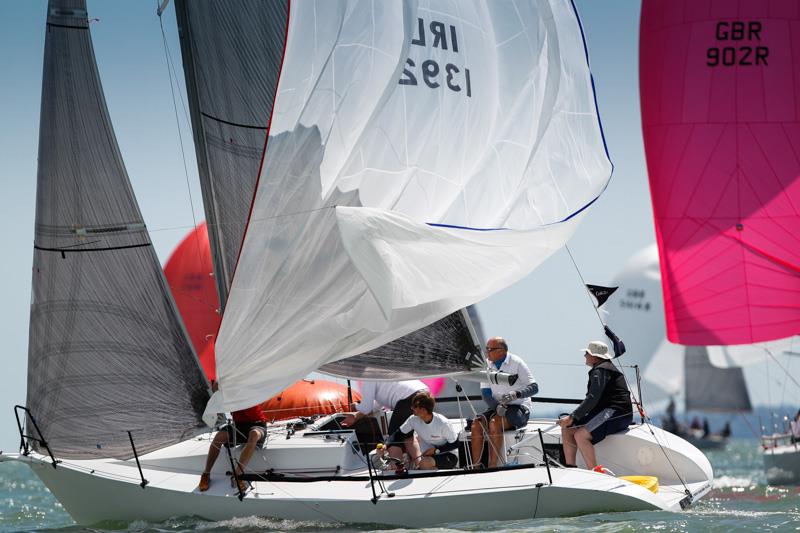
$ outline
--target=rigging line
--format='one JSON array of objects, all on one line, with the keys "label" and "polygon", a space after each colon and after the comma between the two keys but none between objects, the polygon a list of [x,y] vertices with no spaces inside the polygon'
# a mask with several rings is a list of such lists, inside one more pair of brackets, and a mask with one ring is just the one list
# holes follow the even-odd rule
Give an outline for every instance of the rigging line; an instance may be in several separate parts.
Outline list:
[{"label": "rigging line", "polygon": [[[789,381],[788,379],[784,379],[782,389],[780,403],[782,405],[784,405],[785,396],[786,392],[786,387]],[[788,373],[788,368],[792,362],[791,358],[788,360],[786,372],[788,377],[789,371]]]},{"label": "rigging line", "polygon": [[676,466],[672,462],[667,451],[656,435],[651,426],[652,422],[648,415],[645,419],[644,425],[646,425],[656,443],[675,474],[678,478],[685,490],[691,493],[688,488]]},{"label": "rigging line", "polygon": [[178,108],[175,95],[175,87],[177,75],[173,76],[173,66],[170,58],[166,34],[163,25],[163,20],[159,14],[159,22],[168,74],[176,126],[178,136],[187,188],[194,227],[197,227],[196,217],[190,183],[184,145],[178,112]]},{"label": "rigging line", "polygon": [[[771,397],[770,376],[770,371],[769,373],[770,368],[769,359],[768,359],[765,364],[767,387],[768,404],[772,406]],[[766,347],[765,350],[768,354],[768,355],[773,356]],[[772,412],[770,415],[770,422],[772,419]]]},{"label": "rigging line", "polygon": [[[579,268],[567,244],[563,245],[567,252],[572,263],[581,281],[590,303],[596,314],[601,325],[605,328],[606,326],[599,312],[599,308],[595,305],[590,292]],[[622,374],[632,398],[643,408],[643,405],[641,401],[633,391],[627,376],[623,370]],[[614,364],[612,359],[612,364]]]},{"label": "rigging line", "polygon": [[752,435],[756,438],[760,438],[761,436],[761,432],[757,432],[752,426],[750,422],[743,412],[739,411],[741,412],[738,413],[745,422]]},{"label": "rigging line", "polygon": [[565,243],[564,247],[567,252],[572,263],[582,283],[583,287],[586,292],[589,299],[590,303],[598,318],[598,319],[602,326],[606,326],[600,314],[597,306],[595,306],[591,296],[591,294],[586,285],[587,285],[577,264],[568,246]]},{"label": "rigging line", "polygon": [[[548,362],[535,362],[537,363],[531,363],[530,367],[531,366],[565,366],[582,367],[586,366],[585,364],[575,363],[570,363]],[[625,365],[619,364],[615,366],[617,366],[620,368],[626,368],[633,369],[637,365]]]},{"label": "rigging line", "polygon": [[793,382],[800,389],[800,384],[788,371],[778,360],[774,355],[771,350],[765,347],[764,349],[770,357],[778,366],[782,370],[783,370],[787,378]]},{"label": "rigging line", "polygon": [[[163,24],[163,20],[160,14],[160,7],[158,16],[169,80],[176,127],[178,135],[185,178],[188,196],[190,201],[190,209],[192,216],[193,226],[195,230],[193,234],[197,256],[198,264],[203,264],[199,237],[196,233],[197,223],[186,158],[177,104],[175,94],[175,88],[177,73],[173,78],[173,65],[170,59],[169,50],[166,35]],[[210,306],[210,301],[205,303]],[[156,0],[156,4],[158,5],[158,0]]]},{"label": "rigging line", "polygon": [[[172,59],[172,55],[167,42],[164,38],[164,46],[167,59],[168,68],[175,72],[175,84],[179,87],[178,95],[181,102],[181,107],[184,113],[184,117],[187,124],[191,123],[189,116],[188,107],[183,98],[183,91],[179,90],[181,89],[179,79],[180,79],[177,75],[177,70],[174,65],[176,65]],[[162,37],[164,33],[163,24],[161,21],[163,13],[165,10],[169,0],[163,0],[163,4],[158,8],[156,13],[162,26]],[[155,0],[157,5],[159,0]]]},{"label": "rigging line", "polygon": [[[688,491],[688,487],[686,485],[677,469],[671,461],[667,452],[655,434],[650,426],[649,418],[645,411],[644,422],[647,426],[656,443],[659,447],[678,478],[685,489]],[[565,248],[580,278],[592,306],[596,313],[601,325],[605,326],[598,309],[593,302],[585,281],[569,248],[565,243]],[[632,398],[636,402],[643,408],[643,404],[633,391],[627,376],[623,370],[622,374]]]}]

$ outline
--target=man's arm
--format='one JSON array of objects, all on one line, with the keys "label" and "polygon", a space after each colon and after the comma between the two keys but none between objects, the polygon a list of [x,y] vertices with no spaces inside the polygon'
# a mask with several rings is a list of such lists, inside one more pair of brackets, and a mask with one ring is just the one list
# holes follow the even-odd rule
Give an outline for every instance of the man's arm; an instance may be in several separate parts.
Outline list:
[{"label": "man's arm", "polygon": [[443,435],[447,442],[445,444],[435,447],[440,452],[445,452],[453,450],[457,448],[459,443],[458,438],[458,434],[452,426],[447,422],[446,425],[443,429]]},{"label": "man's arm", "polygon": [[355,418],[359,419],[371,413],[374,409],[376,389],[377,384],[375,382],[363,381],[361,389],[361,401],[356,404],[357,413]]},{"label": "man's arm", "polygon": [[517,383],[523,387],[512,391],[510,393],[512,397],[511,400],[515,399],[531,397],[538,393],[539,388],[528,366],[524,362],[520,366],[517,373],[518,375],[518,379]]},{"label": "man's arm", "polygon": [[589,389],[583,402],[575,409],[571,415],[574,420],[578,420],[584,417],[593,409],[597,406],[603,392],[611,377],[609,372],[599,368],[593,368],[589,375]]},{"label": "man's arm", "polygon": [[350,427],[368,415],[373,411],[375,401],[374,401],[376,389],[376,382],[363,381],[361,389],[361,401],[355,404],[356,412],[353,414],[349,414],[340,422],[342,427]]},{"label": "man's arm", "polygon": [[534,381],[528,385],[524,388],[516,391],[517,395],[517,398],[524,398],[531,397],[537,394],[539,390],[538,384]]}]

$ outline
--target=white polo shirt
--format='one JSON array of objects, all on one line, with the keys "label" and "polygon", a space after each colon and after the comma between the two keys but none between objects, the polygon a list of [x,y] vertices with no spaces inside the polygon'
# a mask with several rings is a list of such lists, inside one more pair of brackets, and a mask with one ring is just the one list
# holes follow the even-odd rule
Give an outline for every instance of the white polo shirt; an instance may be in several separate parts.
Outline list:
[{"label": "white polo shirt", "polygon": [[395,381],[362,381],[360,390],[361,394],[361,402],[357,404],[357,410],[367,416],[377,408],[384,407],[388,409],[394,409],[397,402],[407,398],[416,392],[429,389],[422,381],[417,380]]},{"label": "white polo shirt", "polygon": [[[493,362],[488,361],[488,370],[518,375],[518,379],[513,386],[501,384],[494,384],[483,382],[480,385],[482,389],[491,388],[492,397],[499,402],[504,394],[513,391],[522,389],[535,382],[533,375],[525,362],[517,355],[507,352],[506,356],[499,370]],[[511,402],[512,405],[524,405],[530,409],[531,405],[530,397],[516,399]]]}]

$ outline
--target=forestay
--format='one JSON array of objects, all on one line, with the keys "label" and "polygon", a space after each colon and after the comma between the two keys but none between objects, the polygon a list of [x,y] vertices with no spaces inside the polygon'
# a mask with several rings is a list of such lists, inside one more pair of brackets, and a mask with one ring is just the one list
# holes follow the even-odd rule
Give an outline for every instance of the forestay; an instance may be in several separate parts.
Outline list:
[{"label": "forestay", "polygon": [[133,455],[127,431],[131,431],[139,454],[178,442],[203,426],[199,416],[208,398],[207,385],[175,310],[129,182],[110,121],[94,58],[85,0],[51,0],[48,6],[41,113],[35,237],[29,341],[27,404],[55,455],[60,458],[112,457],[125,458]]},{"label": "forestay", "polygon": [[323,364],[367,351],[425,326],[522,278],[568,240],[584,210],[606,186],[611,168],[602,139],[580,26],[570,1],[531,3],[438,2],[433,9],[428,2],[296,2],[291,4],[286,48],[264,161],[243,247],[217,343],[217,366],[222,392],[208,410],[247,408]]}]

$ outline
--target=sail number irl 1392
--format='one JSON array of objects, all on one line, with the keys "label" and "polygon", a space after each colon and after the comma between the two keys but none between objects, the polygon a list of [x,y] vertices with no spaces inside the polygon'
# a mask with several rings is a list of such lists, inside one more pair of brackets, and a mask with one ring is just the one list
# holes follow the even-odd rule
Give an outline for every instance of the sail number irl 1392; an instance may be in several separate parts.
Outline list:
[{"label": "sail number irl 1392", "polygon": [[757,21],[719,21],[715,27],[715,38],[719,45],[707,48],[707,65],[712,67],[721,66],[768,66],[769,48],[760,44],[763,27],[761,22]]},{"label": "sail number irl 1392", "polygon": [[[472,95],[469,69],[450,62],[444,63],[433,59],[417,60],[407,58],[404,70],[399,80],[399,85],[419,85],[423,83],[432,89],[444,87],[454,92],[464,92],[468,98]],[[410,44],[426,48],[429,42],[431,49],[436,48],[458,54],[458,38],[455,26],[436,21],[425,22],[422,18],[418,18],[416,32]]]}]

